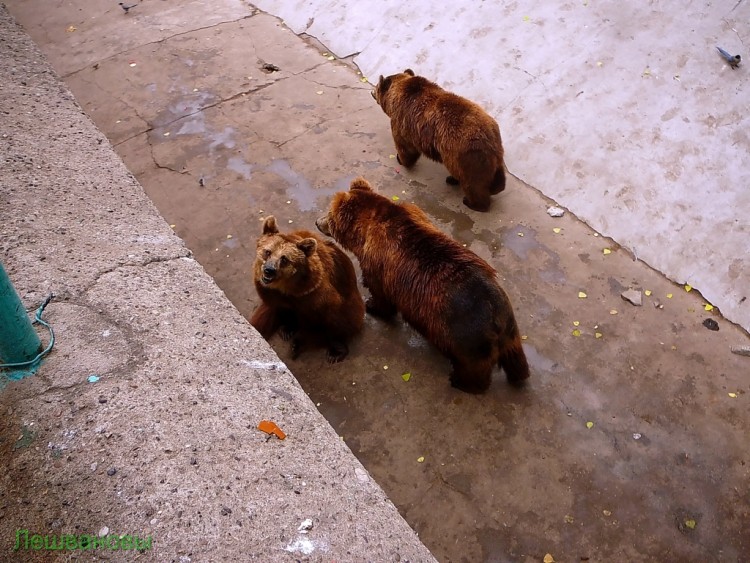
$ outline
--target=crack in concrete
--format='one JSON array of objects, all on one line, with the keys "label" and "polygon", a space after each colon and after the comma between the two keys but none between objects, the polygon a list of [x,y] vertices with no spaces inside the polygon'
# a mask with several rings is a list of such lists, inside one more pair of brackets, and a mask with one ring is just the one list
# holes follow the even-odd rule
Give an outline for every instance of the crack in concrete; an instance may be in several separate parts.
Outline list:
[{"label": "crack in concrete", "polygon": [[143,268],[155,263],[169,262],[187,258],[193,260],[192,253],[187,247],[182,247],[177,255],[169,256],[161,256],[149,257],[140,261],[126,261],[104,269],[96,273],[93,280],[82,288],[81,295],[74,295],[69,298],[79,298],[90,291],[100,282],[101,278],[108,274],[116,272],[121,269],[128,268]]},{"label": "crack in concrete", "polygon": [[[160,44],[175,38],[228,24],[233,24],[253,17],[260,12],[256,9],[251,14],[232,20],[218,22],[214,24],[193,29],[173,34],[169,36],[153,41],[147,43],[143,43],[131,48],[120,51],[96,62],[99,64],[146,47]],[[60,76],[63,80],[86,69],[90,65],[89,64]]]},{"label": "crack in concrete", "polygon": [[150,139],[148,133],[146,136],[146,141],[149,147],[149,154],[154,165],[158,169],[166,170],[171,171],[175,173],[182,174],[188,173],[190,171],[187,169],[181,170],[177,170],[169,166],[160,164],[156,157],[154,153],[154,146]]},{"label": "crack in concrete", "polygon": [[[268,142],[274,145],[278,149],[291,142],[305,135],[315,128],[320,126],[326,123],[340,119],[342,118],[338,115],[337,117],[325,119],[318,122],[307,128],[302,132],[290,138],[283,141],[279,142],[268,140]],[[366,110],[370,108],[369,104],[368,106],[357,109],[348,114],[348,116],[351,116]]]}]

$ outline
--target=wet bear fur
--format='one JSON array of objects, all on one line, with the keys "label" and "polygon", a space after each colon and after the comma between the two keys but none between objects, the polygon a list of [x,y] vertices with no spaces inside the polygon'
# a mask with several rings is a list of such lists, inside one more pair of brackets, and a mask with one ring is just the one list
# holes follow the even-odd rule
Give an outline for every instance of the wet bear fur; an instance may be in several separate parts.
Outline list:
[{"label": "wet bear fur", "polygon": [[411,68],[384,78],[382,74],[372,95],[391,120],[391,128],[399,163],[410,169],[422,155],[444,164],[450,175],[446,180],[450,184],[459,184],[464,194],[463,204],[474,210],[487,211],[490,206],[490,196],[505,190],[506,176],[504,166],[504,152],[498,123],[476,103],[447,91],[423,77],[415,75]]},{"label": "wet bear fur", "polygon": [[292,354],[295,359],[308,343],[326,346],[328,362],[333,363],[343,360],[348,353],[348,340],[361,331],[364,322],[365,306],[357,285],[356,273],[349,257],[331,241],[326,241],[314,233],[302,230],[284,234],[279,232],[274,217],[269,215],[263,223],[262,235],[257,242],[257,254],[254,266],[254,281],[261,303],[252,315],[251,323],[267,340],[279,329],[284,340],[292,340]]},{"label": "wet bear fur", "polygon": [[365,285],[372,295],[365,304],[369,313],[389,320],[399,311],[403,318],[448,358],[452,364],[451,384],[467,392],[483,392],[490,386],[492,369],[496,364],[504,370],[510,383],[521,384],[530,374],[510,300],[496,280],[496,273],[488,263],[438,230],[418,207],[412,204],[397,204],[374,192],[366,180],[358,178],[351,183],[349,191],[335,194],[327,213],[315,223],[321,232],[334,238],[343,248],[352,252],[359,260]]}]

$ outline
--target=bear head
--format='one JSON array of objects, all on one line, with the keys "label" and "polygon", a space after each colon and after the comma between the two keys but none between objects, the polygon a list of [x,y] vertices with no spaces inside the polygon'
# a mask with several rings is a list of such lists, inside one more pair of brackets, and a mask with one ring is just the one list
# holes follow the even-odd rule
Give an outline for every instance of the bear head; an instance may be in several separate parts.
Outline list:
[{"label": "bear head", "polygon": [[390,203],[387,199],[375,192],[370,184],[361,176],[352,181],[348,192],[340,192],[334,195],[327,213],[315,221],[317,228],[324,234],[333,238],[348,250],[353,251],[363,246],[368,226],[374,224],[383,224],[378,218],[383,211],[385,202],[386,206]]},{"label": "bear head", "polygon": [[376,88],[370,92],[372,96],[388,116],[389,114],[389,93],[393,85],[415,76],[414,70],[407,69],[402,72],[384,78],[381,74]]},{"label": "bear head", "polygon": [[309,269],[309,260],[317,251],[317,239],[310,237],[304,238],[294,234],[283,234],[279,232],[274,216],[268,216],[263,223],[262,234],[257,243],[257,252],[254,270],[256,282],[266,287],[283,290],[285,285],[293,282],[306,274]]}]

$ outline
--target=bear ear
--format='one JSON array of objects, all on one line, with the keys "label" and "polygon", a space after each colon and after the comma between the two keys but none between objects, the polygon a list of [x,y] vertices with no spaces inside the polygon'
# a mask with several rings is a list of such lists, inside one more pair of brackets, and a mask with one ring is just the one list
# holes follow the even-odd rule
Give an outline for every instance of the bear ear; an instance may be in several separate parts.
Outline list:
[{"label": "bear ear", "polygon": [[403,73],[408,75],[414,77],[415,75],[414,71],[412,69],[408,68],[403,71]]},{"label": "bear ear", "polygon": [[302,250],[306,257],[310,257],[315,251],[317,247],[317,240],[311,237],[302,240],[297,243],[297,247]]},{"label": "bear ear", "polygon": [[350,187],[350,191],[359,190],[368,191],[372,191],[372,186],[362,177],[358,177],[351,182]]},{"label": "bear ear", "polygon": [[265,220],[263,224],[263,228],[262,233],[263,235],[270,234],[275,234],[279,233],[275,218],[274,216],[268,216]]},{"label": "bear ear", "polygon": [[391,76],[384,78],[381,74],[378,84],[377,89],[380,94],[384,93],[390,88],[392,80]]}]

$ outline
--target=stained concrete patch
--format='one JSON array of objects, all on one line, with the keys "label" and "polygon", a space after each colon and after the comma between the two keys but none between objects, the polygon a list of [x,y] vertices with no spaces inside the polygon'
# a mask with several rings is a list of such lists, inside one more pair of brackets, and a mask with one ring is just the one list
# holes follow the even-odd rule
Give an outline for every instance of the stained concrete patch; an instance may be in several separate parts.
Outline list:
[{"label": "stained concrete patch", "polygon": [[140,345],[127,336],[119,327],[99,311],[91,308],[70,303],[53,303],[45,309],[45,320],[54,327],[56,340],[54,372],[42,369],[38,379],[45,381],[52,388],[62,388],[86,384],[89,376],[108,377],[123,373],[128,363],[138,360]]}]

